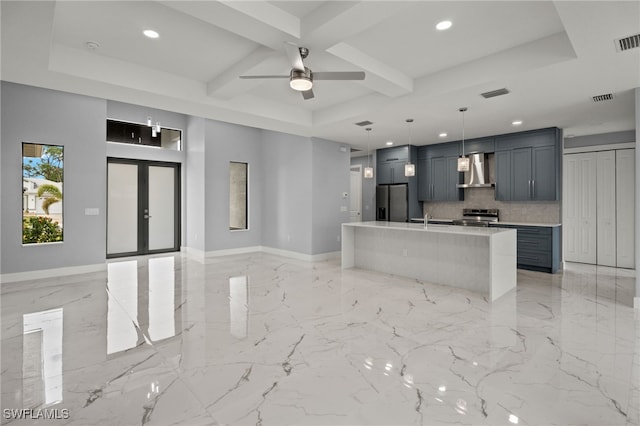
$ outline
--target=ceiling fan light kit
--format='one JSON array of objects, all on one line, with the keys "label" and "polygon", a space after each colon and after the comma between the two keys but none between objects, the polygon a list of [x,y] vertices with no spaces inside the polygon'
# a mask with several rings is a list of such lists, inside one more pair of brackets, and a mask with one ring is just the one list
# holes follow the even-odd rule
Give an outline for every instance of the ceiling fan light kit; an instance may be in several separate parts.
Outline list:
[{"label": "ceiling fan light kit", "polygon": [[304,71],[301,71],[294,69],[291,70],[290,83],[290,87],[295,90],[301,92],[310,90],[313,86],[313,82],[311,72],[306,66]]},{"label": "ceiling fan light kit", "polygon": [[314,80],[364,80],[366,74],[362,71],[328,72],[322,72],[314,73],[308,68],[304,66],[303,61],[309,54],[309,48],[298,46],[290,42],[284,42],[284,47],[292,67],[289,76],[277,75],[260,75],[238,76],[242,79],[289,78],[290,82],[290,87],[294,90],[301,92],[303,99],[307,100],[314,98],[314,94],[312,90]]}]

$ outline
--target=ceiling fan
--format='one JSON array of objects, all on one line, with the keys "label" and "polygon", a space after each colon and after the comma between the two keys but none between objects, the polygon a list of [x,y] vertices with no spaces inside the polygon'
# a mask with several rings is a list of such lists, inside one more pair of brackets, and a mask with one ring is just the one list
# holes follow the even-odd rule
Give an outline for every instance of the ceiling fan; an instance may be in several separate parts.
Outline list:
[{"label": "ceiling fan", "polygon": [[315,72],[304,66],[303,61],[309,54],[309,50],[305,47],[300,47],[293,43],[289,42],[284,43],[285,50],[292,65],[292,68],[289,75],[245,75],[238,77],[242,79],[288,78],[290,81],[290,87],[295,90],[300,91],[305,100],[314,98],[314,94],[312,89],[314,80],[364,80],[366,74],[362,71],[324,72]]}]

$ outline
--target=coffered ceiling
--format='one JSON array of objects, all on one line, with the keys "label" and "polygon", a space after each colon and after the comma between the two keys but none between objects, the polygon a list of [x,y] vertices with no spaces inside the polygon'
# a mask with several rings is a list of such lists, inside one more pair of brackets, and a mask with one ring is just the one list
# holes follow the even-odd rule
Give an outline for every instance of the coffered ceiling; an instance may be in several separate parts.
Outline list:
[{"label": "coffered ceiling", "polygon": [[[410,140],[405,118],[414,118],[412,143],[419,145],[460,139],[463,126],[458,108],[466,105],[465,136],[469,138],[551,126],[565,128],[565,134],[581,135],[635,129],[633,88],[640,87],[640,47],[618,53],[614,40],[640,33],[640,1],[275,1],[2,1],[2,80],[73,92],[247,125],[339,141],[362,149],[366,144],[366,132],[354,122],[373,121],[372,148],[381,147],[388,139],[402,145]],[[365,81],[314,81],[315,99],[305,100],[289,87],[287,79],[243,80],[238,75],[288,74],[291,67],[282,43],[293,42],[311,50],[304,64],[314,71],[365,71]],[[508,95],[486,99],[480,93],[507,87]],[[434,25],[443,20],[452,20],[452,28],[439,32]],[[592,96],[611,93],[614,100],[595,103]],[[161,35],[156,40],[145,37],[141,32],[151,28]],[[518,128],[510,124],[517,119],[524,121]]]}]

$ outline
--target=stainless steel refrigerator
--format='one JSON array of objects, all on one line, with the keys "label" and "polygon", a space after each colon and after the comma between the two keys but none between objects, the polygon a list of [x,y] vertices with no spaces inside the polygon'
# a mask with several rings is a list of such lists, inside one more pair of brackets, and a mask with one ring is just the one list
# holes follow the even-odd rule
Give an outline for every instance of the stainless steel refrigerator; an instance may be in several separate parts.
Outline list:
[{"label": "stainless steel refrigerator", "polygon": [[408,222],[408,188],[407,184],[383,184],[376,187],[376,220],[381,221]]}]

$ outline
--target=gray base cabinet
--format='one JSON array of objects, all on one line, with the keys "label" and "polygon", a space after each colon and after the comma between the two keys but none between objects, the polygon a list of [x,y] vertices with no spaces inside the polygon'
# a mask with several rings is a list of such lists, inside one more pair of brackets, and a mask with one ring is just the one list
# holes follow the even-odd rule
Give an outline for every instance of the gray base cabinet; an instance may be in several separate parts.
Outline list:
[{"label": "gray base cabinet", "polygon": [[516,225],[491,225],[497,227],[515,229],[517,230],[517,268],[522,269],[552,273],[556,273],[560,267],[561,249],[561,227],[528,226]]}]

